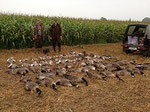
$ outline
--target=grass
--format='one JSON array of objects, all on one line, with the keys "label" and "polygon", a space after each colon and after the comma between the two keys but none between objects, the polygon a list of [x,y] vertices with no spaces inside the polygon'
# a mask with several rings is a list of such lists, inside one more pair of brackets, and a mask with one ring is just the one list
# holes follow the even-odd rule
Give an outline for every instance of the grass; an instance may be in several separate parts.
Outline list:
[{"label": "grass", "polygon": [[[6,62],[7,58],[11,57],[13,56],[17,61],[20,59],[25,58],[38,57],[44,54],[38,54],[34,48],[27,48],[23,49],[15,50],[17,49],[7,50],[0,50],[0,65],[1,63],[0,70],[0,110],[2,112],[150,112],[150,88],[149,84],[150,82],[150,78],[149,71],[143,71],[148,75],[145,77],[138,75],[134,78],[129,77],[131,76],[121,76],[125,80],[125,84],[115,79],[110,79],[106,82],[102,80],[94,80],[88,79],[89,85],[87,88],[84,84],[80,84],[80,89],[75,88],[59,87],[58,86],[59,92],[54,92],[52,89],[44,87],[41,88],[43,92],[41,97],[37,97],[34,93],[26,92],[24,89],[24,84],[19,82],[19,76],[15,75],[10,75],[4,72],[7,70],[7,66]],[[78,51],[80,52],[85,51],[93,53],[100,55],[108,54],[120,59],[136,60],[139,63],[150,62],[150,58],[143,57],[139,55],[128,54],[122,53],[121,44],[119,43],[111,44],[102,44],[82,45],[82,47],[78,46],[62,46],[62,53],[66,53],[69,51]],[[55,54],[59,54],[57,53],[51,52],[50,55]],[[28,74],[32,76],[34,74]],[[51,47],[50,45],[50,49],[52,49]]]}]

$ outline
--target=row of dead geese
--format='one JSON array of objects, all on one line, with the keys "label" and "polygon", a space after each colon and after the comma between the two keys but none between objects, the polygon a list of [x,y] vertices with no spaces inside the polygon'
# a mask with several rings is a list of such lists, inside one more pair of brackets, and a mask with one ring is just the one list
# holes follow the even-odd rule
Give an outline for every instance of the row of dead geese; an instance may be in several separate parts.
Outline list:
[{"label": "row of dead geese", "polygon": [[[50,87],[56,91],[58,90],[57,85],[65,86],[70,87],[79,87],[77,83],[85,83],[86,86],[88,86],[88,81],[87,83],[86,76],[87,78],[98,79],[102,79],[106,81],[109,78],[116,78],[123,82],[125,81],[119,76],[129,75],[135,78],[135,74],[139,74],[145,76],[143,70],[150,70],[150,63],[138,64],[134,61],[122,60],[118,60],[112,56],[109,55],[105,56],[100,56],[90,53],[82,52],[82,53],[70,51],[69,53],[65,55],[41,56],[37,58],[27,59],[23,59],[19,60],[19,63],[16,62],[13,57],[7,59],[7,63],[9,63],[8,69],[7,72],[14,75],[19,74],[20,76],[20,81],[24,83],[25,83],[25,90],[30,91],[35,91],[39,94],[37,95],[40,96],[41,92],[40,86],[43,86]],[[35,75],[36,81],[34,82],[29,75],[26,75],[30,72],[33,72]],[[81,74],[85,74],[85,76],[73,75],[68,75],[72,73]],[[54,79],[55,76],[59,76],[59,79],[55,80]]]}]

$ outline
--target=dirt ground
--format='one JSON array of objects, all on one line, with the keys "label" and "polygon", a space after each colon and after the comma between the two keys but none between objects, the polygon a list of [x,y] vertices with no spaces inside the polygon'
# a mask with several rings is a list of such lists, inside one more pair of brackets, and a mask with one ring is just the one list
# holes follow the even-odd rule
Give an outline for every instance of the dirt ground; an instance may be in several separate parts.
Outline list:
[{"label": "dirt ground", "polygon": [[[42,92],[42,96],[38,98],[35,93],[28,92],[24,90],[24,84],[19,82],[19,76],[15,75],[10,75],[4,72],[7,70],[7,66],[6,60],[10,57],[14,57],[18,61],[19,59],[43,56],[43,54],[38,54],[34,48],[25,48],[27,49],[11,50],[0,50],[0,107],[0,111],[3,112],[150,112],[150,78],[149,71],[143,71],[147,76],[136,75],[135,79],[129,76],[122,76],[126,83],[121,82],[116,79],[109,79],[108,81],[87,79],[89,83],[89,86],[85,86],[84,84],[80,84],[80,88],[58,87],[59,91],[57,92],[53,91],[51,88],[41,87]],[[64,54],[69,51],[77,51],[81,52],[84,51],[95,54],[100,55],[111,55],[119,59],[123,59],[134,60],[139,63],[150,62],[150,58],[142,57],[141,55],[129,54],[128,55],[122,52],[121,46],[120,42],[116,44],[98,44],[94,45],[72,46],[62,46],[62,50],[61,54]],[[59,53],[50,52],[50,55],[55,54]],[[51,45],[49,48],[52,49]]]}]

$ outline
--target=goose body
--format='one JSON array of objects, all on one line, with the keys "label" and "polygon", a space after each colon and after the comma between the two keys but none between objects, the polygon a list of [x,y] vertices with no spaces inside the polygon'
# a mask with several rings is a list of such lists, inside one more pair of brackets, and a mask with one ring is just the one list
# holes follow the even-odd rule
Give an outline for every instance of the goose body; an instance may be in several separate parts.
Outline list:
[{"label": "goose body", "polygon": [[96,79],[100,79],[101,78],[100,75],[92,73],[93,72],[86,72],[87,76],[90,78]]},{"label": "goose body", "polygon": [[44,79],[40,80],[37,81],[37,82],[39,85],[53,88],[55,90],[57,90],[55,81],[51,78],[49,77],[45,77]]},{"label": "goose body", "polygon": [[11,63],[8,67],[10,69],[14,69],[18,68],[18,65],[16,64]]},{"label": "goose body", "polygon": [[58,79],[56,82],[57,85],[66,86],[67,87],[71,87],[75,86],[78,87],[78,85],[71,83],[71,81],[67,79],[63,79],[65,78],[61,79]]},{"label": "goose body", "polygon": [[38,93],[38,95],[39,97],[42,91],[40,89],[38,84],[34,82],[30,81],[27,81],[25,85],[25,90],[28,91],[34,91]]},{"label": "goose body", "polygon": [[88,83],[84,77],[77,76],[73,75],[66,75],[68,74],[64,75],[65,78],[69,80],[73,83],[80,83],[85,82],[86,86],[88,86]]}]

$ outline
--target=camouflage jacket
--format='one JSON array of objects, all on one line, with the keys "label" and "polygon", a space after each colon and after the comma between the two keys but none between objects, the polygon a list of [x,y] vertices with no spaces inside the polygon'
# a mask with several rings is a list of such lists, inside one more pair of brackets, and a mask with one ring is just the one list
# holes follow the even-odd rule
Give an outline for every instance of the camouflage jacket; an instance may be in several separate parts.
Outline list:
[{"label": "camouflage jacket", "polygon": [[56,26],[53,24],[50,29],[50,37],[55,38],[60,38],[58,37],[62,36],[62,32],[61,27],[58,23]]},{"label": "camouflage jacket", "polygon": [[35,24],[34,28],[33,29],[33,39],[36,35],[38,39],[38,37],[42,37],[44,40],[45,36],[45,29],[43,25],[41,24],[42,25]]}]

